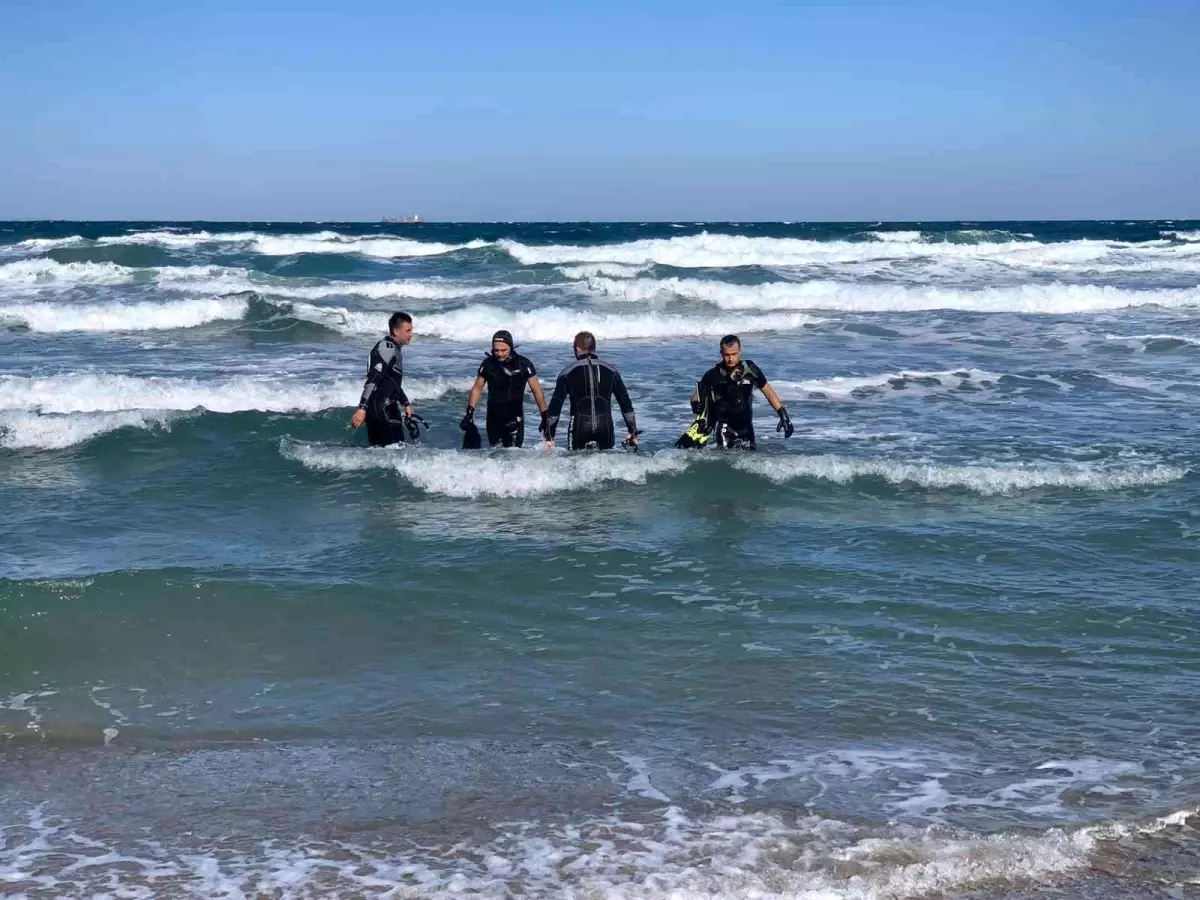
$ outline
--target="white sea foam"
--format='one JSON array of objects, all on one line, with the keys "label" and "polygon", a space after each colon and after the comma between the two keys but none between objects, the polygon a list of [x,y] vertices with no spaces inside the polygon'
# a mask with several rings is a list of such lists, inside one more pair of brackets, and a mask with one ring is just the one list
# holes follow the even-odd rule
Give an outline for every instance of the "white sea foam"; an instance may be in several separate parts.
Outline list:
[{"label": "white sea foam", "polygon": [[460,244],[420,241],[397,237],[346,237],[330,231],[313,235],[257,235],[249,242],[251,249],[260,254],[275,256],[287,256],[304,253],[323,254],[353,254],[388,259],[440,255],[464,249],[477,249],[490,246],[488,242],[478,240]]},{"label": "white sea foam", "polygon": [[555,269],[565,277],[573,279],[584,279],[597,277],[618,278],[628,278],[636,276],[648,267],[640,265],[630,265],[618,263],[597,263],[571,266],[560,266]]},{"label": "white sea foam", "polygon": [[1110,842],[1136,840],[1183,824],[1191,813],[1182,811],[1144,824],[1122,822],[1069,829],[977,835],[964,832],[897,827],[876,830],[815,816],[787,817],[761,812],[692,816],[673,806],[638,820],[613,814],[563,823],[513,822],[493,826],[473,839],[438,846],[427,841],[362,845],[340,840],[263,841],[257,845],[178,847],[144,837],[126,846],[78,832],[79,825],[52,818],[37,809],[13,827],[0,847],[0,870],[9,884],[35,885],[40,893],[68,896],[118,896],[132,900],[172,897],[336,896],[453,897],[558,896],[653,900],[751,900],[898,900],[1033,884],[1087,869],[1096,851]]},{"label": "white sea foam", "polygon": [[138,232],[122,235],[99,237],[95,243],[102,245],[153,245],[176,249],[185,249],[212,242],[242,242],[251,240],[256,236],[251,233],[214,235],[206,231],[188,232],[161,230],[162,231]]},{"label": "white sea foam", "polygon": [[1200,305],[1200,288],[1135,290],[1105,285],[1037,284],[969,290],[918,285],[869,284],[827,281],[775,282],[753,285],[742,285],[719,281],[674,278],[623,280],[592,278],[587,283],[589,288],[608,297],[640,303],[664,297],[678,297],[708,303],[724,309],[770,310],[791,309],[869,312],[916,311],[951,309],[979,312],[1010,312],[1060,314],[1110,310],[1149,305],[1188,307]]},{"label": "white sea foam", "polygon": [[[525,341],[570,341],[578,331],[585,329],[594,333],[599,340],[715,336],[733,332],[747,333],[792,330],[821,321],[801,313],[790,313],[693,316],[650,313],[627,315],[594,312],[552,306],[534,310],[517,312],[487,305],[474,305],[458,310],[417,316],[414,323],[417,334],[455,341],[486,341],[495,330],[505,328],[520,334]],[[296,316],[348,333],[356,334],[381,332],[386,322],[386,313],[363,312],[340,307],[295,303],[291,306]]]},{"label": "white sea foam", "polygon": [[72,415],[44,415],[33,412],[17,410],[0,411],[0,446],[12,449],[60,449],[83,443],[103,434],[124,428],[150,429],[155,428],[168,428],[178,414],[162,411],[132,410],[114,412],[97,412]]},{"label": "white sea foam", "polygon": [[188,328],[222,320],[234,320],[243,318],[248,308],[247,300],[238,298],[209,298],[164,302],[146,302],[87,304],[31,303],[0,305],[0,325],[25,327],[35,332],[123,332]]},{"label": "white sea foam", "polygon": [[[0,376],[0,409],[64,414],[109,411],[202,409],[223,414],[241,411],[308,412],[356,406],[363,380],[354,378],[315,380],[298,377],[238,377],[209,379],[169,377],[144,377],[86,372],[66,372],[50,377]],[[451,392],[466,392],[472,379],[405,378],[405,390],[414,401],[438,399]]]},{"label": "white sea foam", "polygon": [[734,461],[734,467],[780,484],[799,479],[816,479],[842,484],[865,478],[881,479],[896,485],[909,484],[929,489],[963,489],[984,495],[1001,495],[1042,488],[1055,488],[1094,491],[1111,491],[1167,484],[1185,478],[1190,470],[1182,467],[1162,464],[1117,467],[1091,464],[1039,463],[1016,465],[955,465],[856,458],[836,455],[743,456]]},{"label": "white sea foam", "polygon": [[473,241],[463,244],[449,244],[390,235],[371,235],[365,236],[345,235],[332,231],[279,235],[254,232],[211,233],[206,231],[185,232],[158,230],[103,237],[96,240],[99,245],[133,244],[162,246],[174,249],[185,249],[207,244],[242,244],[247,251],[274,256],[287,256],[302,253],[328,253],[355,254],[383,258],[396,258],[438,255],[461,249],[472,249],[489,246],[486,241]]},{"label": "white sea foam", "polygon": [[79,235],[74,235],[61,238],[30,238],[11,245],[13,249],[23,252],[43,252],[64,247],[79,245],[85,242],[85,238]]},{"label": "white sea foam", "polygon": [[689,465],[689,458],[680,451],[664,451],[656,454],[612,452],[568,455],[564,453],[537,449],[468,455],[462,452],[416,448],[342,448],[286,441],[279,446],[283,455],[313,469],[331,471],[392,470],[416,487],[428,493],[458,498],[497,497],[525,497],[591,489],[607,483],[644,484],[649,476],[678,473]]},{"label": "white sea foam", "polygon": [[1137,250],[1140,245],[1118,242],[1087,240],[1051,243],[1023,240],[1018,241],[970,243],[916,241],[912,240],[824,241],[702,233],[697,235],[597,245],[531,245],[509,240],[499,241],[499,246],[522,264],[551,264],[616,263],[639,265],[654,263],[682,268],[758,266],[790,266],[923,258],[992,260],[1014,265],[1034,266],[1049,263],[1072,264],[1094,263],[1117,251]]},{"label": "white sea foam", "polygon": [[1200,230],[1193,230],[1187,231],[1179,230],[1161,231],[1162,236],[1186,242],[1200,242]]},{"label": "white sea foam", "polygon": [[907,244],[921,241],[923,237],[923,233],[919,231],[874,231],[869,233],[875,241],[886,243],[903,243]]},{"label": "white sea foam", "polygon": [[70,285],[77,284],[120,284],[131,280],[138,270],[108,262],[80,262],[62,263],[46,258],[20,260],[0,265],[0,284],[18,286]]}]

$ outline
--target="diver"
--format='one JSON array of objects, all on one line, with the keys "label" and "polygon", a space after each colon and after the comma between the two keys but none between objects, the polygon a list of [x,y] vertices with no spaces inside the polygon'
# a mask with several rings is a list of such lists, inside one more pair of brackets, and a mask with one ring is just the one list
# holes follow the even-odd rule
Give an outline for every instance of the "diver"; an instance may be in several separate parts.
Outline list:
[{"label": "diver", "polygon": [[545,431],[547,404],[534,366],[528,358],[516,353],[511,333],[502,329],[493,335],[491,353],[485,357],[479,368],[468,398],[466,411],[459,427],[469,433],[474,421],[475,409],[486,384],[488,395],[486,418],[486,430],[490,446],[522,447],[524,439],[524,396],[527,383],[542,416],[542,424],[538,431]]},{"label": "diver", "polygon": [[686,448],[704,446],[714,438],[718,446],[728,449],[755,449],[756,445],[753,425],[752,402],[754,389],[760,389],[779,418],[776,431],[783,432],[785,438],[790,438],[794,431],[788,411],[757,365],[751,361],[741,359],[741,339],[735,335],[728,335],[720,340],[721,361],[703,375],[691,398],[692,411],[697,415],[691,427],[677,440],[676,447]]},{"label": "diver", "polygon": [[405,441],[406,428],[411,436],[416,437],[416,417],[402,385],[403,375],[402,347],[411,342],[413,334],[412,316],[405,312],[394,312],[388,320],[389,333],[377,342],[371,351],[366,379],[358,407],[349,423],[356,429],[366,422],[369,443],[373,446],[384,446]]},{"label": "diver", "polygon": [[563,405],[569,395],[571,402],[571,416],[568,431],[568,449],[611,449],[616,445],[611,409],[611,400],[615,396],[629,434],[624,444],[636,449],[638,432],[633,406],[621,376],[616,369],[598,359],[596,353],[596,340],[593,334],[585,331],[575,335],[573,347],[576,360],[559,374],[543,425],[543,431],[549,446],[553,444]]}]

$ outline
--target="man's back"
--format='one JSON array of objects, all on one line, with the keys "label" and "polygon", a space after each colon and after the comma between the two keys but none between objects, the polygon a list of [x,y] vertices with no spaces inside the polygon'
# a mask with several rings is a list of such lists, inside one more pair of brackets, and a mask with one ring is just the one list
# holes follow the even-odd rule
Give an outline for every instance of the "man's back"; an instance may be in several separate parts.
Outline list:
[{"label": "man's back", "polygon": [[593,353],[583,353],[559,374],[548,410],[549,437],[553,436],[565,401],[569,396],[571,403],[571,420],[568,445],[570,449],[581,449],[592,446],[598,449],[611,449],[615,444],[611,407],[614,395],[632,435],[636,430],[632,404],[620,373],[612,366],[602,361]]}]

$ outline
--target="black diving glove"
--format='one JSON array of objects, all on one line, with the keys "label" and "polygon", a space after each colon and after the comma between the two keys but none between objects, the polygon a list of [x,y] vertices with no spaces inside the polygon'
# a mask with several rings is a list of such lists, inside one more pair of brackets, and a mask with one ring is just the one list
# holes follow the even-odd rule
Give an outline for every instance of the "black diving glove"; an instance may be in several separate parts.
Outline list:
[{"label": "black diving glove", "polygon": [[548,411],[541,411],[541,420],[538,429],[539,433],[543,435],[549,440],[549,416]]},{"label": "black diving glove", "polygon": [[471,406],[468,406],[463,417],[460,421],[459,426],[462,431],[467,431],[474,420],[475,408]]},{"label": "black diving glove", "polygon": [[777,432],[783,432],[785,438],[790,438],[794,432],[794,427],[791,421],[786,407],[780,406],[777,411],[779,419],[776,430]]}]

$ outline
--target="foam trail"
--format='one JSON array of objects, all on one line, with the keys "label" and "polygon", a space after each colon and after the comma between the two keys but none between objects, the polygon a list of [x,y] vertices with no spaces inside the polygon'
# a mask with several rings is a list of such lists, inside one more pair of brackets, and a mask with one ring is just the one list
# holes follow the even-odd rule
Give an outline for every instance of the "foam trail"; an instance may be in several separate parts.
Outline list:
[{"label": "foam trail", "polygon": [[247,300],[239,298],[212,298],[159,303],[151,302],[88,304],[29,303],[0,306],[0,325],[22,326],[36,332],[54,333],[73,332],[124,332],[188,328],[223,320],[236,320],[244,317],[248,308]]},{"label": "foam trail", "polygon": [[739,457],[733,465],[743,471],[764,477],[778,485],[800,479],[818,479],[845,485],[861,478],[878,478],[895,485],[910,484],[929,489],[965,489],[985,496],[1011,494],[1041,488],[1056,488],[1092,491],[1110,491],[1161,485],[1183,479],[1190,471],[1185,468],[1161,464],[1122,468],[1056,463],[1035,464],[1018,466],[950,465],[927,463],[907,463],[875,459],[863,459],[834,455],[805,456]]},{"label": "foam trail", "polygon": [[[551,306],[521,313],[485,305],[477,305],[449,312],[416,316],[414,324],[417,334],[449,340],[469,342],[486,341],[497,329],[506,328],[519,335],[522,341],[568,342],[582,328],[591,331],[600,339],[628,339],[717,336],[732,332],[748,333],[792,330],[821,321],[802,313],[781,313],[766,315],[685,316],[650,313],[638,315],[603,314]],[[292,308],[296,316],[351,334],[375,333],[384,330],[386,313],[365,313],[342,308],[296,303]]]},{"label": "foam trail", "polygon": [[1156,334],[1146,334],[1126,335],[1106,334],[1105,339],[1111,341],[1140,343],[1146,345],[1155,343],[1200,346],[1200,337],[1162,333]]},{"label": "foam trail", "polygon": [[266,841],[239,845],[179,848],[143,842],[124,848],[79,832],[76,824],[50,819],[35,809],[0,848],[0,869],[11,883],[37,885],[40,892],[62,896],[285,897],[602,897],[650,900],[717,900],[912,900],[1039,884],[1088,870],[1100,848],[1188,825],[1192,813],[1181,811],[1144,824],[1124,823],[981,835],[895,826],[876,830],[815,816],[785,817],[763,812],[694,816],[668,805],[648,820],[630,820],[614,814],[561,823],[510,822],[453,845],[359,845],[346,840]]},{"label": "foam trail", "polygon": [[723,309],[750,310],[805,309],[859,312],[901,312],[949,309],[988,313],[1011,312],[1042,314],[1063,314],[1110,310],[1149,305],[1184,307],[1200,305],[1200,288],[1134,290],[1105,285],[1039,284],[967,290],[926,286],[850,283],[828,281],[776,282],[754,285],[741,285],[724,282],[673,278],[624,281],[598,278],[588,281],[589,288],[608,297],[634,302],[644,302],[667,296],[706,302]]},{"label": "foam trail", "polygon": [[[351,378],[316,380],[245,376],[208,380],[173,377],[138,377],[124,375],[68,372],[51,377],[0,376],[0,409],[34,411],[57,414],[141,410],[189,410],[199,408],[218,413],[232,413],[241,411],[310,412],[356,406],[362,387],[362,379]],[[473,379],[405,379],[406,392],[414,400],[436,400],[452,392],[467,392]]]},{"label": "foam trail", "polygon": [[964,389],[980,389],[993,387],[1004,375],[973,368],[932,371],[902,371],[861,376],[837,376],[799,381],[771,381],[772,385],[780,395],[789,398],[800,398],[816,395],[834,399],[850,399],[867,394],[887,393],[903,396],[954,391]]},{"label": "foam trail", "polygon": [[168,412],[140,411],[100,412],[66,416],[42,415],[30,412],[6,410],[0,413],[0,446],[12,449],[61,449],[83,443],[103,434],[124,428],[169,428],[176,415]]},{"label": "foam trail", "polygon": [[527,497],[590,489],[605,483],[644,484],[649,476],[682,472],[689,464],[689,457],[675,450],[652,454],[610,453],[568,454],[533,450],[481,455],[450,451],[409,448],[340,448],[285,441],[280,446],[281,454],[312,469],[330,471],[393,470],[414,486],[428,493],[467,499],[481,497]]}]

